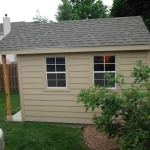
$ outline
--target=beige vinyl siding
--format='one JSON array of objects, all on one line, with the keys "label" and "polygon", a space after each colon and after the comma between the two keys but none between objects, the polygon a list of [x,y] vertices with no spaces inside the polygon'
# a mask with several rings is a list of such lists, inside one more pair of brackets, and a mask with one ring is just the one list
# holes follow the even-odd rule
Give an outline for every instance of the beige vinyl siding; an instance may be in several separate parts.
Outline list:
[{"label": "beige vinyl siding", "polygon": [[147,64],[150,68],[150,50],[148,51],[147,52]]},{"label": "beige vinyl siding", "polygon": [[141,60],[142,60],[143,64],[145,64],[146,66],[147,62],[147,52],[145,51],[139,51],[135,52],[120,52],[120,73],[124,75],[124,77],[126,84],[126,85],[121,87],[124,89],[131,87],[131,83],[133,83],[134,79],[131,75],[132,71],[133,73],[133,68],[135,67],[137,63],[136,61]]},{"label": "beige vinyl siding", "polygon": [[34,110],[36,111],[32,110],[31,111],[29,110],[26,111],[25,109],[25,115],[27,116],[31,116],[40,117],[38,116],[43,117],[55,117],[60,118],[57,122],[60,122],[58,121],[62,119],[61,118],[67,118],[68,118],[68,122],[70,118],[78,118],[83,119],[83,118],[87,119],[91,119],[93,116],[93,114],[88,112],[89,113],[82,112],[84,113],[80,112],[75,112],[71,110],[67,112],[68,111],[61,111],[61,108],[60,110],[58,106],[57,108],[59,109],[53,110],[55,111],[51,110],[51,111],[43,109],[45,110],[41,111],[43,110]]},{"label": "beige vinyl siding", "polygon": [[[45,111],[49,112],[50,109],[52,114],[52,112],[58,112],[57,114],[58,114],[59,117],[59,110],[61,112],[70,112],[67,114],[71,113],[75,113],[73,112],[78,113],[85,113],[85,109],[84,111],[82,108],[82,106],[77,106],[79,107],[73,106],[64,106],[53,105],[49,106],[44,106],[46,107],[40,106],[25,106],[24,110],[25,109],[27,111]],[[99,113],[99,109],[97,109],[96,108],[95,113]],[[88,111],[87,113],[91,115],[90,111],[89,113]],[[87,114],[83,114],[85,115]],[[88,115],[87,117],[89,117]]]},{"label": "beige vinyl siding", "polygon": [[[19,67],[20,80],[21,98],[23,117],[24,121],[41,121],[48,122],[67,123],[88,124],[92,123],[93,114],[100,114],[101,110],[97,108],[93,113],[91,110],[85,113],[85,109],[82,103],[77,104],[77,96],[81,89],[87,89],[93,85],[93,56],[108,55],[116,55],[116,73],[123,73],[127,82],[128,87],[133,80],[130,74],[133,68],[136,64],[135,60],[140,60],[142,59],[145,64],[146,62],[146,51],[142,51],[140,52],[105,52],[83,53],[77,53],[55,54],[29,55],[19,55],[18,59]],[[45,57],[56,57],[62,56],[66,58],[66,63],[67,71],[66,69],[67,81],[67,89],[50,89],[46,88],[46,80]],[[117,89],[113,90],[118,91],[118,86]]]},{"label": "beige vinyl siding", "polygon": [[[76,106],[77,102],[76,100],[70,100],[72,101],[68,100],[41,100],[43,101],[39,100],[37,100],[31,99],[33,100],[27,99],[24,101],[24,105],[31,106],[35,106],[36,103],[36,106],[63,106],[67,107],[68,106],[73,106],[71,107]],[[81,103],[78,104],[79,107],[84,105]]]},{"label": "beige vinyl siding", "polygon": [[[22,81],[22,98],[24,109],[23,107],[24,115],[24,121],[39,121],[52,122],[73,123],[77,123],[81,124],[85,123],[92,124],[92,118],[94,113],[100,113],[100,109],[93,113],[90,111],[86,114],[85,109],[82,103],[77,104],[77,96],[81,89],[82,88],[90,88],[90,59],[89,54],[84,55],[80,56],[80,54],[73,55],[71,54],[67,54],[66,57],[68,64],[66,64],[67,70],[67,74],[69,85],[66,90],[64,89],[47,89],[47,91],[44,90],[46,77],[45,62],[45,57],[52,57],[56,55],[40,55],[42,56],[37,55],[37,57],[32,55],[20,55],[19,64],[20,62],[21,69],[20,69]],[[64,54],[59,56],[65,56]]]},{"label": "beige vinyl siding", "polygon": [[44,116],[40,117],[42,116],[40,116],[26,115],[26,118],[24,118],[28,121],[34,121],[43,122],[47,122],[62,123],[70,123],[75,124],[79,123],[90,124],[92,123],[92,119],[86,118],[82,118],[76,117],[78,118],[72,117],[68,117],[70,118],[66,117],[62,117],[62,118],[54,116],[55,117],[49,116],[51,115],[47,116],[42,117]]}]

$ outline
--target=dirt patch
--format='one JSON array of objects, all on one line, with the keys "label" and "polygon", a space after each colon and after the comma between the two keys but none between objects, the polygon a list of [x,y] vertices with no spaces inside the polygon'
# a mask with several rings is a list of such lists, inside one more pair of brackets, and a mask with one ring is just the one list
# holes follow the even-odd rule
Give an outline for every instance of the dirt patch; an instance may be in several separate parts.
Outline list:
[{"label": "dirt patch", "polygon": [[107,140],[109,139],[101,133],[97,131],[96,130],[94,127],[88,126],[89,127],[85,128],[83,133],[84,139],[85,144],[92,150],[116,150],[118,147],[116,141],[116,139]]}]

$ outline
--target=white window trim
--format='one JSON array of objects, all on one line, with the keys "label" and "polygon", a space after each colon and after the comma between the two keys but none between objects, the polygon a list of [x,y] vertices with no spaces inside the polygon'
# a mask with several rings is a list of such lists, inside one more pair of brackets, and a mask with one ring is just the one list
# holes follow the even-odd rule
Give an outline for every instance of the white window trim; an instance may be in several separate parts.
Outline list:
[{"label": "white window trim", "polygon": [[[49,58],[55,58],[56,61],[56,59],[57,58],[61,58],[64,56],[55,56],[51,57],[45,57],[45,62],[46,76],[46,81],[47,89],[67,89],[67,73],[66,68],[67,70],[66,65],[66,57],[64,57],[65,59],[65,64],[57,64],[60,65],[65,65],[65,72],[64,71],[62,72],[47,72],[47,65],[55,65],[56,68],[56,63],[55,61],[55,63],[55,64],[46,64],[46,59]],[[48,79],[47,81],[47,74],[49,73],[65,73],[66,76],[66,87],[48,87],[48,81],[47,83]]]},{"label": "white window trim", "polygon": [[[115,73],[115,78],[116,76],[116,56],[114,55],[94,55],[93,58],[93,83],[95,86],[95,82],[94,79],[95,81],[94,74],[95,73],[107,73],[105,72]],[[106,70],[102,71],[94,71],[94,63],[95,65],[94,61],[94,57],[97,56],[115,56],[115,63],[106,63],[107,64],[115,64],[115,71],[104,71]],[[116,84],[115,82],[115,87],[111,87],[110,89],[116,89]],[[98,64],[105,64],[105,62],[104,60],[104,63],[95,63]],[[105,70],[105,67],[104,68]]]}]

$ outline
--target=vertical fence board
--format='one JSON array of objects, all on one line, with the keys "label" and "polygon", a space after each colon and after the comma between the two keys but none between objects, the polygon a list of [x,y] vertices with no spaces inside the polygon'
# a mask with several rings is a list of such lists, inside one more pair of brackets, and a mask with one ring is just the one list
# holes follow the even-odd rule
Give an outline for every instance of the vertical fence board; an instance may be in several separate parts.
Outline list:
[{"label": "vertical fence board", "polygon": [[[7,64],[8,68],[9,82],[10,92],[15,91],[19,91],[18,77],[17,64],[8,64],[8,66]],[[4,92],[4,83],[3,70],[2,65],[0,65],[0,91]]]}]

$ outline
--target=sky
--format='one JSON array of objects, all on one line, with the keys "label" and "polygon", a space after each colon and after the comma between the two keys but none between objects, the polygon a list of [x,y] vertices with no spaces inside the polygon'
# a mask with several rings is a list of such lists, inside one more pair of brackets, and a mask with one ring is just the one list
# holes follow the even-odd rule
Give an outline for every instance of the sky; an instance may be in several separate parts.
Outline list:
[{"label": "sky", "polygon": [[[61,2],[61,0],[0,0],[0,6],[1,4],[0,13],[0,23],[4,22],[3,21],[2,18],[6,15],[4,14],[8,14],[8,18],[9,16],[11,20],[11,22],[24,21],[29,22],[34,20],[32,19],[36,14],[36,12],[37,8],[40,12],[42,16],[46,16],[49,20],[57,21],[55,19],[55,15],[57,11],[58,4],[62,3]],[[106,5],[111,6],[113,1],[114,0],[103,0],[103,3]]]}]

